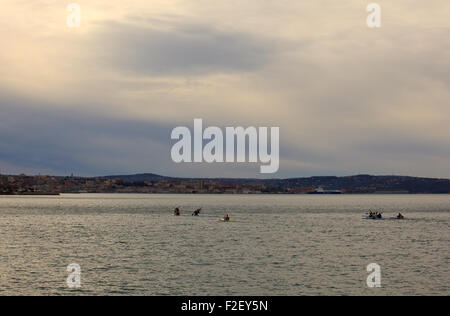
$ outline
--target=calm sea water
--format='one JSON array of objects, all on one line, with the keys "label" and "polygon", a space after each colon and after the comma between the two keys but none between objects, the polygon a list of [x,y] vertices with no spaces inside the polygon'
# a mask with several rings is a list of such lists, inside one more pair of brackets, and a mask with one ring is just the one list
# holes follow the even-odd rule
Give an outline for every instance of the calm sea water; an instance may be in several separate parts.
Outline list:
[{"label": "calm sea water", "polygon": [[[331,196],[241,195],[116,195],[86,194],[55,197],[0,197],[0,295],[275,295],[450,295],[450,248],[450,195],[353,195]],[[382,288],[369,289],[366,284],[368,273],[366,268],[371,262],[381,265]],[[367,209],[382,210],[386,216],[393,216],[400,211],[408,218],[404,221],[390,220],[379,221],[363,220],[363,214]],[[67,266],[72,263],[81,265],[81,289],[75,290],[67,288]],[[189,216],[173,217],[170,209],[178,206]],[[236,221],[231,223],[218,223],[218,219],[227,213]],[[192,210],[203,206],[202,217],[190,217]]]}]

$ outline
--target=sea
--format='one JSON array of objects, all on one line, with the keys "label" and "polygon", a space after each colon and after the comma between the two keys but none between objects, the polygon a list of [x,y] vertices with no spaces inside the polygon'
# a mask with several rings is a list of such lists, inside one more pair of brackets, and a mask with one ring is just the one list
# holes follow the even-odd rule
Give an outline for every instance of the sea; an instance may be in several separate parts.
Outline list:
[{"label": "sea", "polygon": [[[366,296],[397,295],[450,295],[450,195],[161,195],[129,194],[64,194],[60,196],[0,196],[0,295],[134,295],[157,296],[259,296],[360,295]],[[366,213],[370,210],[382,212],[385,220],[367,220]],[[379,283],[374,287],[372,270],[367,269],[372,263],[379,267],[376,277]],[[180,207],[183,216],[173,216],[174,207]],[[192,210],[202,207],[201,216],[192,216]],[[405,216],[404,220],[393,219],[400,212]],[[228,214],[232,222],[218,221]]]}]

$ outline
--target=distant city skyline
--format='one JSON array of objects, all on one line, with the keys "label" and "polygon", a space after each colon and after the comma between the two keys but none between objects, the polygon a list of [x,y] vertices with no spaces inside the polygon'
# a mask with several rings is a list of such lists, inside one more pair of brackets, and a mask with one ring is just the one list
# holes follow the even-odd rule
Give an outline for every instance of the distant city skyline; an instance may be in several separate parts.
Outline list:
[{"label": "distant city skyline", "polygon": [[[20,1],[3,0],[0,15],[0,32],[2,47],[0,56],[0,173],[97,176],[151,172],[174,177],[292,178],[296,177],[363,174],[450,178],[450,72],[450,1],[442,0],[427,2],[376,0],[382,8],[382,28],[368,29],[366,5],[372,1],[349,0],[344,3],[332,0],[320,1],[158,0],[153,1],[129,0],[126,6],[119,0],[79,0],[64,2],[53,0]],[[191,126],[194,118],[202,118],[206,126],[275,126],[280,128],[280,165],[277,174],[262,175],[258,172],[261,164],[205,163],[175,164],[171,158],[171,131],[177,126]],[[67,4],[77,2],[82,9],[80,28],[69,28],[66,24]]]}]

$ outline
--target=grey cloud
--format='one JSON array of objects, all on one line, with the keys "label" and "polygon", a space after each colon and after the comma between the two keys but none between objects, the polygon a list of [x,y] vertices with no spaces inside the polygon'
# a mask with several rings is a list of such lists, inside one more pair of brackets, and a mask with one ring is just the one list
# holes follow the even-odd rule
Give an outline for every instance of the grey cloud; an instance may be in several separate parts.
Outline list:
[{"label": "grey cloud", "polygon": [[[170,158],[170,148],[173,142],[170,138],[170,133],[174,126],[169,123],[108,118],[75,110],[33,108],[12,104],[6,105],[0,103],[0,114],[2,118],[0,125],[0,168],[1,172],[27,172],[66,175],[73,172],[78,175],[99,175],[153,172],[171,176],[214,177],[262,177],[259,173],[259,165],[251,164],[174,164]],[[386,131],[386,135],[364,140],[355,138],[350,142],[342,141],[336,146],[328,146],[327,152],[311,144],[323,142],[328,143],[328,139],[297,139],[298,146],[294,147],[285,139],[288,135],[281,135],[281,168],[278,174],[263,177],[288,177],[320,175],[345,175],[359,173],[421,175],[447,177],[449,151],[442,142],[431,143],[426,141],[419,141],[412,136],[402,135],[388,136]],[[192,121],[186,121],[185,126],[191,126]]]},{"label": "grey cloud", "polygon": [[[83,176],[91,176],[150,172],[177,177],[243,177],[260,177],[258,164],[174,164],[169,154],[174,141],[170,139],[171,131],[176,126],[169,123],[112,118],[73,108],[46,108],[37,101],[31,106],[22,98],[5,97],[0,104],[0,173],[17,173],[67,175],[72,173]],[[186,121],[186,126],[192,125],[192,121]]]},{"label": "grey cloud", "polygon": [[113,173],[123,171],[150,169],[150,167],[163,164],[169,157],[161,152],[161,148],[165,148],[168,144],[169,127],[159,123],[107,118],[75,110],[34,108],[9,103],[8,105],[0,104],[0,114],[2,118],[0,126],[0,160],[11,166],[17,166],[36,172],[50,170],[56,174],[69,174],[73,172],[82,175],[93,175]]},{"label": "grey cloud", "polygon": [[138,25],[131,24],[111,22],[100,25],[90,44],[94,49],[95,61],[103,61],[107,67],[112,67],[124,72],[144,76],[168,76],[205,75],[218,73],[241,72],[250,71],[261,68],[268,62],[274,48],[274,43],[247,34],[221,30],[210,26],[198,25],[169,25],[163,29],[150,26],[142,23]]}]

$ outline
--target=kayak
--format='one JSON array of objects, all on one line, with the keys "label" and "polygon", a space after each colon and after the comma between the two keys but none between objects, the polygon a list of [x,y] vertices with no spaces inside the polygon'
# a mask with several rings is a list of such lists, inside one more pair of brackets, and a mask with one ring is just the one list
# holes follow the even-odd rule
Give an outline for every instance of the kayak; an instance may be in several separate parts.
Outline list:
[{"label": "kayak", "polygon": [[229,219],[231,220],[226,220],[222,218],[223,219],[219,219],[219,222],[225,222],[223,223],[228,222],[234,222],[234,220]]},{"label": "kayak", "polygon": [[377,218],[367,217],[363,217],[363,219],[368,220],[407,220],[404,218],[391,217],[389,218]]},{"label": "kayak", "polygon": [[364,217],[363,219],[372,220],[384,220],[384,218],[375,218],[367,216],[368,217]]}]

